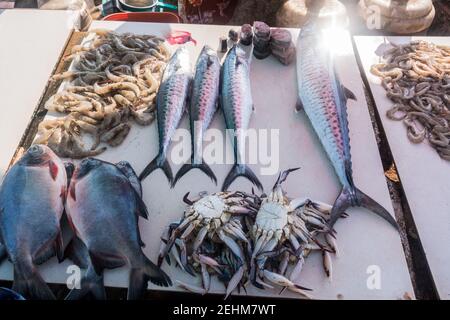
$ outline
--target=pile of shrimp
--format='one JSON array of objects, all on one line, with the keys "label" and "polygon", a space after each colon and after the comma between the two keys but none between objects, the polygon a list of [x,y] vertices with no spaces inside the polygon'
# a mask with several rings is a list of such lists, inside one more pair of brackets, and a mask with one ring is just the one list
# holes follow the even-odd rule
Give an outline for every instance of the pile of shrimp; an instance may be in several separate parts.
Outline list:
[{"label": "pile of shrimp", "polygon": [[388,96],[394,103],[386,114],[389,119],[402,121],[406,127],[408,138],[414,143],[422,143],[426,138],[442,159],[450,161],[450,47],[429,43],[425,41],[413,41],[408,44],[402,45],[395,45],[383,55],[384,63],[373,65],[370,70],[373,74],[382,78],[382,85],[386,91]]},{"label": "pile of shrimp", "polygon": [[[74,61],[72,70],[54,75],[52,80],[67,80],[63,90],[59,91],[46,102],[45,108],[49,111],[65,115],[40,122],[36,143],[46,144],[56,152],[60,157],[81,158],[98,155],[106,150],[106,145],[116,146],[122,143],[130,131],[130,119],[142,126],[148,125],[155,119],[155,100],[160,81],[170,53],[164,44],[164,39],[151,35],[137,35],[129,33],[120,34],[105,30],[93,30],[89,41],[73,48],[71,54],[63,59]],[[86,135],[91,136],[90,147],[86,143]]]}]

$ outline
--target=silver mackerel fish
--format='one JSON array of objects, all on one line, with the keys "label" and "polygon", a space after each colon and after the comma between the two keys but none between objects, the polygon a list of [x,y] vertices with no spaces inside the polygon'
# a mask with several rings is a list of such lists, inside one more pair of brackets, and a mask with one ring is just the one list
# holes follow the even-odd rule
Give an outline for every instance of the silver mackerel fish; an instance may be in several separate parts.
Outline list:
[{"label": "silver mackerel fish", "polygon": [[192,93],[190,101],[189,112],[192,147],[191,163],[183,165],[176,175],[173,185],[185,174],[190,170],[196,168],[200,169],[216,183],[217,179],[211,169],[203,160],[202,153],[203,137],[213,118],[217,108],[219,93],[220,71],[221,66],[216,51],[206,45],[203,48],[197,60],[195,74],[192,86]]},{"label": "silver mackerel fish", "polygon": [[330,225],[332,226],[347,208],[357,206],[365,207],[383,218],[396,228],[398,228],[396,221],[387,210],[356,187],[353,180],[349,132],[347,114],[347,99],[356,100],[355,95],[348,89],[342,85],[336,72],[332,56],[321,44],[321,32],[315,26],[315,22],[310,22],[302,29],[298,39],[297,48],[297,65],[298,97],[297,110],[304,109],[329,158],[342,185],[342,191],[335,201],[331,214]]},{"label": "silver mackerel fish", "polygon": [[140,180],[145,179],[150,173],[159,168],[163,170],[170,184],[174,183],[172,171],[166,157],[167,151],[174,133],[178,126],[182,118],[189,95],[190,88],[192,77],[192,72],[189,54],[186,48],[180,47],[173,55],[166,67],[158,92],[156,102],[158,131],[159,139],[159,150],[158,154],[153,161],[148,164],[139,177]]},{"label": "silver mackerel fish", "polygon": [[233,130],[233,136],[234,158],[235,164],[225,179],[222,188],[225,191],[236,178],[240,176],[244,176],[248,179],[262,191],[263,188],[259,180],[250,168],[244,162],[244,154],[245,132],[248,128],[253,109],[253,104],[251,92],[249,69],[248,61],[243,50],[235,44],[228,52],[222,67],[221,78],[221,106],[223,110],[227,130]]}]

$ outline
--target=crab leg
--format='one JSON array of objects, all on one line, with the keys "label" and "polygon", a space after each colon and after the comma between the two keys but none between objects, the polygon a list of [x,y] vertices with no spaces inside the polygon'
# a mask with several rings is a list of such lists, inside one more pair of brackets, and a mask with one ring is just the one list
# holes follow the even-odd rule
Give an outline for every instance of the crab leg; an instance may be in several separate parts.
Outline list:
[{"label": "crab leg", "polygon": [[187,254],[187,250],[185,242],[181,239],[177,239],[175,242],[181,250],[180,253],[180,259],[185,271],[191,275],[194,276],[196,275],[194,273],[188,264]]},{"label": "crab leg", "polygon": [[193,250],[194,254],[196,252],[203,242],[209,230],[209,226],[208,225],[201,228],[196,237],[193,244]]},{"label": "crab leg", "polygon": [[160,267],[164,259],[170,251],[173,245],[182,231],[185,229],[189,222],[190,222],[195,219],[197,215],[193,214],[189,216],[185,219],[185,220],[181,222],[177,228],[175,228],[170,237],[162,253],[161,251],[158,257],[157,265]]},{"label": "crab leg", "polygon": [[[260,251],[267,238],[267,231],[265,230],[262,231],[258,230],[255,237],[257,240],[254,247],[252,257],[252,259],[255,258]],[[257,235],[260,234],[259,236]]]},{"label": "crab leg", "polygon": [[184,289],[193,293],[201,294],[202,295],[206,294],[206,290],[202,288],[192,285],[184,283],[178,280],[176,280],[178,286]]},{"label": "crab leg", "polygon": [[310,235],[305,233],[304,231],[299,228],[298,228],[293,225],[292,228],[293,233],[298,237],[304,242],[308,242],[309,238],[310,240]]},{"label": "crab leg", "polygon": [[337,243],[335,238],[330,233],[326,233],[325,235],[325,239],[327,243],[334,252],[337,258],[338,256],[339,258],[339,251]]},{"label": "crab leg", "polygon": [[217,274],[221,275],[224,273],[219,269],[220,265],[217,261],[210,257],[200,254],[195,254],[194,253],[193,258],[201,264],[208,266],[214,270]]},{"label": "crab leg", "polygon": [[324,270],[327,276],[330,280],[331,282],[332,278],[332,262],[330,254],[326,251],[322,251],[323,261]]},{"label": "crab leg", "polygon": [[225,244],[234,254],[234,255],[239,258],[241,263],[244,263],[245,259],[244,260],[244,255],[240,246],[230,237],[226,236],[223,230],[220,230],[218,233],[219,238],[225,243]]},{"label": "crab leg", "polygon": [[209,291],[211,283],[211,278],[209,273],[205,264],[201,263],[201,268],[202,280],[203,286],[205,290],[205,294],[206,293]]},{"label": "crab leg", "polygon": [[282,254],[282,256],[280,264],[278,268],[278,273],[282,275],[284,275],[286,272],[288,266],[290,255],[291,254],[287,251],[284,251]]},{"label": "crab leg", "polygon": [[309,199],[304,197],[300,197],[298,198],[292,199],[289,204],[288,211],[291,212],[298,208],[310,203],[312,201]]},{"label": "crab leg", "polygon": [[303,287],[299,285],[295,284],[287,278],[281,275],[267,270],[263,270],[262,272],[265,279],[274,284],[289,288],[295,287],[296,288],[303,290],[311,291],[311,289]]},{"label": "crab leg", "polygon": [[245,235],[241,229],[237,228],[229,223],[224,226],[224,230],[228,233],[234,236],[240,240],[246,242],[247,244],[248,240]]},{"label": "crab leg", "polygon": [[290,234],[289,236],[289,240],[291,243],[295,251],[299,249],[300,248],[300,244],[297,239],[293,234]]},{"label": "crab leg", "polygon": [[292,270],[289,279],[294,282],[297,278],[298,279],[303,268],[305,260],[304,259],[303,255],[302,253],[299,257],[298,261],[294,268]]},{"label": "crab leg", "polygon": [[301,289],[296,287],[287,287],[287,289],[291,291],[299,294],[308,299],[313,299],[314,297],[308,293]]},{"label": "crab leg", "polygon": [[244,274],[244,266],[241,266],[233,276],[230,280],[227,287],[226,291],[226,295],[224,299],[228,299],[227,298],[234,290],[239,284]]},{"label": "crab leg", "polygon": [[183,264],[182,263],[180,259],[180,254],[176,246],[172,246],[170,253],[174,258],[177,265],[184,271],[186,271]]}]

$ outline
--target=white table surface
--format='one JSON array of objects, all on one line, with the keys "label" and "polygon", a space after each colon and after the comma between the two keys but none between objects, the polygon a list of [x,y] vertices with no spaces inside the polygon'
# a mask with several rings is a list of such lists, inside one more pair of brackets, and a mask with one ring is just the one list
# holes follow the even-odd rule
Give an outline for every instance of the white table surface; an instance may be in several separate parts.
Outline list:
[{"label": "white table surface", "polygon": [[[375,299],[401,299],[405,292],[414,295],[399,235],[389,224],[363,209],[349,209],[350,217],[337,223],[338,238],[341,254],[339,258],[333,258],[334,268],[333,282],[327,281],[322,268],[321,255],[316,253],[309,256],[301,276],[302,285],[312,288],[314,297],[322,299]],[[291,175],[284,186],[290,196],[295,197],[304,196],[330,203],[334,201],[339,192],[340,186],[327,157],[304,114],[293,113],[296,100],[296,82],[295,63],[287,67],[281,65],[273,57],[263,60],[251,59],[252,91],[256,110],[249,127],[259,128],[280,129],[280,170],[301,165],[301,170]],[[392,207],[364,96],[361,79],[352,50],[349,36],[345,34],[339,41],[340,55],[336,58],[343,83],[356,94],[358,102],[349,101],[349,117],[353,159],[354,177],[357,185],[393,213]],[[205,190],[212,192],[218,191],[231,165],[211,165],[220,184],[216,187],[204,174],[195,170],[187,174],[174,189],[170,188],[162,171],[153,172],[143,183],[144,199],[150,213],[150,221],[140,220],[140,228],[143,240],[146,244],[144,251],[151,259],[156,260],[162,230],[167,224],[180,218],[185,207],[181,199],[188,190],[193,194]],[[190,31],[199,45],[187,44],[193,63],[205,43],[217,49],[220,36],[227,35],[229,27],[108,22],[94,22],[91,28],[106,28],[120,32],[148,33],[166,35],[171,29]],[[156,123],[145,128],[134,126],[121,147],[107,150],[100,158],[111,161],[128,160],[139,173],[156,154],[158,148]],[[70,262],[59,265],[53,260],[40,267],[45,279],[50,282],[65,283],[67,275],[65,271]],[[116,269],[105,273],[105,285],[124,287],[128,285],[128,269]],[[199,284],[200,280],[164,264],[163,268],[174,280],[178,279],[193,284]],[[369,289],[367,283],[371,266],[380,267],[380,289]],[[248,295],[277,297],[279,290],[261,290],[248,286]],[[273,184],[277,175],[261,176],[259,170],[260,166],[252,165],[267,191]],[[250,191],[251,185],[247,180],[239,178],[230,188]],[[10,263],[4,263],[0,268],[2,278],[12,278],[12,269]],[[223,114],[219,112],[212,123],[211,128],[224,129]],[[216,281],[212,281],[212,292],[223,293],[225,288]],[[188,122],[185,116],[180,127],[187,130]],[[282,297],[299,297],[294,294],[285,292]],[[292,33],[295,40],[299,31],[293,29]],[[182,165],[172,165],[175,173]],[[165,290],[182,290],[175,286]],[[150,289],[160,289],[150,284]]]},{"label": "white table surface", "polygon": [[[431,146],[426,142],[419,144],[413,144],[407,139],[405,127],[401,122],[388,119],[385,114],[393,103],[386,96],[385,91],[381,86],[379,78],[370,73],[371,64],[379,63],[380,59],[375,52],[380,45],[384,43],[384,37],[361,37],[355,37],[356,45],[379,112],[406,196],[437,288],[441,299],[450,299],[450,251],[448,247],[450,240],[450,162],[441,159]],[[433,43],[450,45],[450,37],[386,37],[395,43],[406,43],[412,40],[422,39]]]},{"label": "white table surface", "polygon": [[73,12],[69,11],[15,9],[13,10],[0,10],[0,95],[1,99],[0,112],[0,183],[2,180],[5,172],[35,109],[43,92],[49,78],[67,41],[72,29],[71,20]]}]

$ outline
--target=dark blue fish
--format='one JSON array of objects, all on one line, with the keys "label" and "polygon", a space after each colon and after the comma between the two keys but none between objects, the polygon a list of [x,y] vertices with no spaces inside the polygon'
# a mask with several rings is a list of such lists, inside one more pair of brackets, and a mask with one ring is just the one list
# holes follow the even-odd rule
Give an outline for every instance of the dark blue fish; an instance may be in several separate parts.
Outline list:
[{"label": "dark blue fish", "polygon": [[28,299],[35,299],[44,300],[55,299],[54,295],[40,275],[35,266],[43,263],[56,254],[61,261],[63,257],[60,221],[64,208],[64,204],[67,187],[67,177],[64,165],[51,149],[42,145],[32,145],[20,160],[13,165],[6,175],[0,190],[0,241],[4,246],[0,251],[0,256],[5,256],[5,248],[8,257],[14,266],[14,277],[13,290],[18,292]]},{"label": "dark blue fish", "polygon": [[0,287],[0,301],[10,301],[21,300],[25,300],[25,298],[23,296],[16,292],[12,290],[6,288]]},{"label": "dark blue fish", "polygon": [[[148,219],[148,214],[146,206],[141,198],[141,187],[136,184],[137,178],[129,165],[123,162],[116,165],[96,159],[89,158],[82,161],[77,167],[71,179],[66,204],[66,211],[70,222],[77,236],[85,246],[89,256],[88,271],[92,264],[92,275],[94,280],[86,284],[98,284],[97,291],[101,298],[100,278],[94,279],[96,275],[101,276],[104,269],[113,269],[127,265],[131,268],[128,292],[128,299],[132,300],[140,298],[147,288],[148,280],[159,286],[171,286],[171,280],[162,270],[151,262],[144,254],[142,250],[144,244],[141,239],[138,224],[139,216]],[[83,257],[87,254],[78,251]],[[81,257],[81,261],[88,259]]]}]

